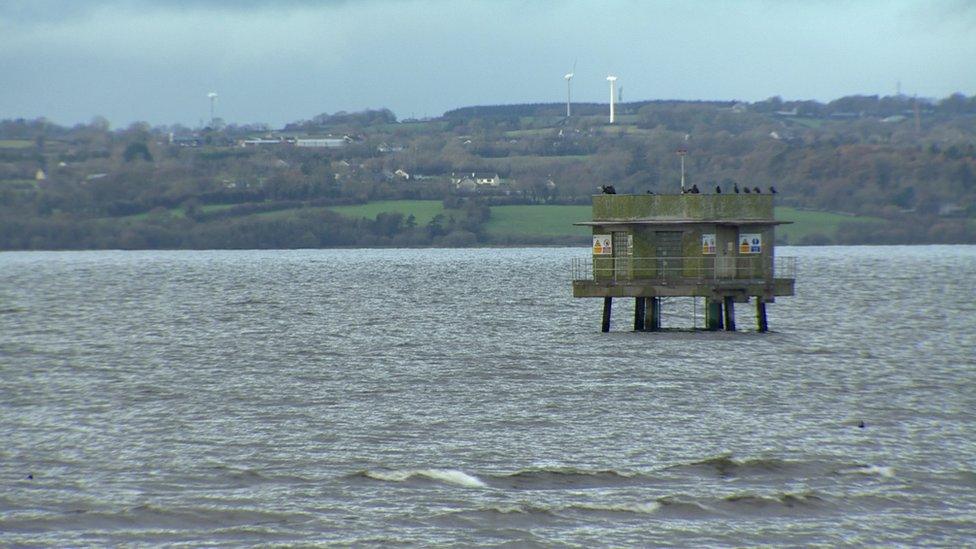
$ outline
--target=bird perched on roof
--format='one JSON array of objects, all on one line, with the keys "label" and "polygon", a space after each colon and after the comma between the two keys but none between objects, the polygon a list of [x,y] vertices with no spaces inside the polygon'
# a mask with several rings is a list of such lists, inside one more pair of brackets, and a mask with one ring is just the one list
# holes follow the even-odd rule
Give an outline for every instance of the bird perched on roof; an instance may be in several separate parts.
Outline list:
[{"label": "bird perched on roof", "polygon": [[761,194],[761,189],[757,186],[753,188],[753,189],[756,194]]},{"label": "bird perched on roof", "polygon": [[722,192],[721,187],[718,185],[717,184],[715,188],[716,194],[721,194]]},{"label": "bird perched on roof", "polygon": [[600,189],[604,194],[616,194],[616,191],[613,185],[604,185],[600,187]]},{"label": "bird perched on roof", "polygon": [[738,183],[734,183],[734,192],[737,194],[741,193],[740,192],[740,190],[737,184]]}]

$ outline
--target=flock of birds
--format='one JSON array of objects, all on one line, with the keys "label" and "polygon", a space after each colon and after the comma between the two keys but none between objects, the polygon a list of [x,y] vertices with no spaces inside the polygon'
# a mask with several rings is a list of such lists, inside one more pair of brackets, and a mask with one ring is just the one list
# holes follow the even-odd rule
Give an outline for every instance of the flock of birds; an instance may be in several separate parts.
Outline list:
[{"label": "flock of birds", "polygon": [[[604,194],[617,194],[613,185],[601,185],[598,189]],[[690,189],[682,189],[681,194],[701,194],[701,192],[695,183]],[[762,190],[758,186],[754,186],[751,191],[749,187],[743,187],[742,192],[746,194],[754,193],[757,194],[762,194]],[[733,183],[733,192],[736,194],[740,194],[740,189],[737,183]],[[769,190],[769,194],[777,194],[776,188],[770,185]],[[722,194],[721,186],[716,185],[715,190],[715,194]],[[654,194],[652,190],[647,190],[646,194]]]}]

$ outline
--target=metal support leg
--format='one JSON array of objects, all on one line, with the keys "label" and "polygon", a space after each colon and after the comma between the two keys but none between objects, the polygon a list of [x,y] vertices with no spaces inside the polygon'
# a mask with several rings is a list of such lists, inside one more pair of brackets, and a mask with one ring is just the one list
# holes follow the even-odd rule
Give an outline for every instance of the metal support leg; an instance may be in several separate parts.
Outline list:
[{"label": "metal support leg", "polygon": [[756,297],[756,306],[757,328],[759,332],[768,332],[768,326],[766,308],[766,304],[761,297]]},{"label": "metal support leg", "polygon": [[735,321],[734,304],[734,299],[731,295],[724,298],[725,328],[726,331],[736,331]]},{"label": "metal support leg", "polygon": [[723,305],[721,300],[708,299],[706,303],[706,329],[713,331],[722,330],[724,325],[722,315],[723,317]]},{"label": "metal support leg", "polygon": [[635,331],[645,331],[645,321],[646,297],[635,297],[634,328]]},{"label": "metal support leg", "polygon": [[659,331],[661,328],[661,302],[659,297],[650,297],[646,298],[647,308],[645,319],[645,331]]},{"label": "metal support leg", "polygon": [[602,332],[610,332],[610,324],[612,304],[612,297],[605,297],[604,300],[603,314],[602,325]]}]

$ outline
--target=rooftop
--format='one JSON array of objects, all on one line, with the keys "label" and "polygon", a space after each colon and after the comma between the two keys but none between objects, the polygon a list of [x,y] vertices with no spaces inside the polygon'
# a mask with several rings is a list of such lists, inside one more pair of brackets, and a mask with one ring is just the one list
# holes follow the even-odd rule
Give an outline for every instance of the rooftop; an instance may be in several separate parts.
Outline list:
[{"label": "rooftop", "polygon": [[581,222],[576,225],[677,224],[693,222],[711,222],[740,225],[755,224],[781,224],[774,219],[773,195],[767,194],[698,194],[642,195],[602,194],[593,196],[593,221]]}]

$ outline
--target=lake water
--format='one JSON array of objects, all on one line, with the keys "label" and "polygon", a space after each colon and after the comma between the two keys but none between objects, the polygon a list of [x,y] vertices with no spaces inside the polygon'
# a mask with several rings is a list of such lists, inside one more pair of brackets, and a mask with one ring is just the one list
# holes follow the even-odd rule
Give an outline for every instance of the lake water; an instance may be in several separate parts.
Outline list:
[{"label": "lake water", "polygon": [[[780,248],[778,254],[799,256],[797,295],[769,306],[770,334],[755,333],[752,307],[738,307],[738,333],[691,332],[632,333],[632,301],[618,300],[612,333],[600,334],[601,300],[571,298],[570,259],[588,254],[581,249],[374,250],[0,253],[0,545],[70,546],[135,544],[240,545],[306,544],[609,545],[973,545],[976,532],[976,246]],[[701,302],[677,299],[665,302],[664,326],[702,326]]]}]

